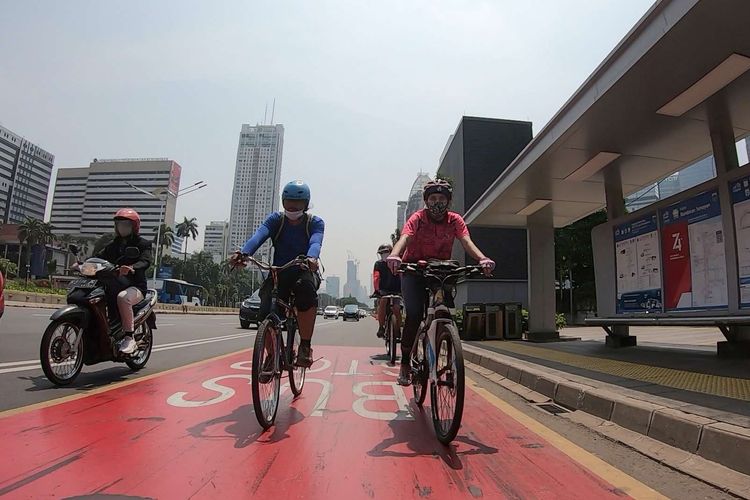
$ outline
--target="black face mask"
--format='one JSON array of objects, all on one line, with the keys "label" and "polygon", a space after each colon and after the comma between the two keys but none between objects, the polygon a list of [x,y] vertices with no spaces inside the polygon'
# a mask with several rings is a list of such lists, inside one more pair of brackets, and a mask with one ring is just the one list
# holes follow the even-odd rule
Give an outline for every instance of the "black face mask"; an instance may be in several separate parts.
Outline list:
[{"label": "black face mask", "polygon": [[448,204],[443,202],[434,202],[427,204],[427,208],[431,215],[437,218],[440,218],[446,214],[448,210]]}]

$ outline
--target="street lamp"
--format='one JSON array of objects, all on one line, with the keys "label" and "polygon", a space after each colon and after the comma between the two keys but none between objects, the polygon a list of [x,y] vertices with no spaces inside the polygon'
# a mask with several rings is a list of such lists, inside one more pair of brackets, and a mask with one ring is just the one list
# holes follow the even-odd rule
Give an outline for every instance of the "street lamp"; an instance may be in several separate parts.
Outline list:
[{"label": "street lamp", "polygon": [[204,181],[199,181],[174,193],[170,192],[167,188],[158,188],[151,192],[136,186],[126,180],[125,184],[138,191],[151,197],[161,201],[159,221],[157,227],[156,250],[156,258],[154,263],[153,280],[156,281],[158,265],[159,263],[160,239],[161,227],[163,224],[164,213],[168,196],[174,196],[175,199],[181,196],[194,192],[207,186]]}]

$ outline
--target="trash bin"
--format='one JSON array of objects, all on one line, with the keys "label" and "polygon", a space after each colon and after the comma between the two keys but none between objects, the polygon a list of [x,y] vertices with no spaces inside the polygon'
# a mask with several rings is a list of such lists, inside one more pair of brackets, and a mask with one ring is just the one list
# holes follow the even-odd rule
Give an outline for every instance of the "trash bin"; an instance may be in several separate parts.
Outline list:
[{"label": "trash bin", "polygon": [[474,303],[476,304],[464,304],[463,309],[463,323],[462,338],[465,340],[483,340],[485,337],[485,308],[484,304]]},{"label": "trash bin", "polygon": [[504,306],[504,318],[505,322],[504,335],[505,339],[522,339],[522,303],[506,303]]},{"label": "trash bin", "polygon": [[505,328],[504,315],[504,304],[498,303],[489,303],[485,305],[485,335],[486,339],[490,339],[503,340]]}]

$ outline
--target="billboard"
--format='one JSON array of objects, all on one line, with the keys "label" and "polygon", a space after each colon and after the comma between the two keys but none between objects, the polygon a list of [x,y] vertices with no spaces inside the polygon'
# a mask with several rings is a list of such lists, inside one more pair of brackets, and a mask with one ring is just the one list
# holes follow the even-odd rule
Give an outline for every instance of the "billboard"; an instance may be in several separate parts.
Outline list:
[{"label": "billboard", "polygon": [[666,311],[683,311],[726,308],[728,303],[724,236],[718,190],[712,189],[672,205],[660,210],[662,259],[664,271],[664,305]]},{"label": "billboard", "polygon": [[616,281],[617,313],[650,312],[662,312],[661,267],[659,245],[659,238],[656,213],[654,212],[632,221],[613,227],[616,256]]},{"label": "billboard", "polygon": [[734,218],[734,224],[737,252],[740,307],[750,307],[750,175],[730,182],[730,189]]},{"label": "billboard", "polygon": [[176,162],[172,161],[171,172],[170,170],[169,186],[168,188],[170,193],[176,197],[179,190],[180,182],[181,170],[181,166]]}]

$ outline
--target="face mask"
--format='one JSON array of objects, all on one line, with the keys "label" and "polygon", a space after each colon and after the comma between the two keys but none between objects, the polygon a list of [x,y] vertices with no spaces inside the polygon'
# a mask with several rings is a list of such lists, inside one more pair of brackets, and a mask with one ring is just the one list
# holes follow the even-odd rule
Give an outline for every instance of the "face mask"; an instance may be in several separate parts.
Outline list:
[{"label": "face mask", "polygon": [[118,235],[122,237],[126,237],[132,235],[132,223],[125,221],[119,221],[115,223],[115,230]]},{"label": "face mask", "polygon": [[294,211],[284,210],[285,216],[289,219],[293,221],[299,220],[304,214],[304,210]]},{"label": "face mask", "polygon": [[382,261],[386,261],[390,254],[390,252],[385,252],[380,254],[380,260]]},{"label": "face mask", "polygon": [[444,215],[447,211],[447,207],[448,207],[447,203],[441,202],[436,202],[426,205],[430,213],[431,214],[436,217],[440,217]]}]

